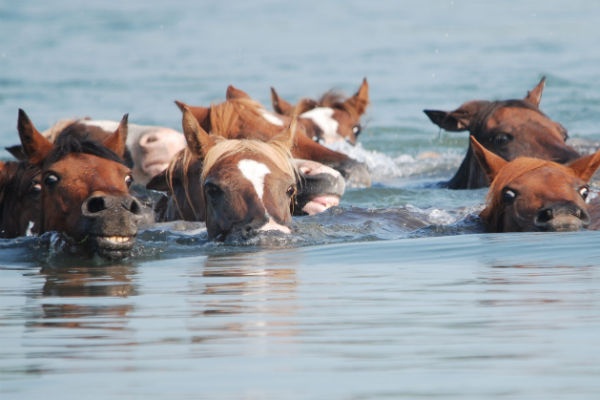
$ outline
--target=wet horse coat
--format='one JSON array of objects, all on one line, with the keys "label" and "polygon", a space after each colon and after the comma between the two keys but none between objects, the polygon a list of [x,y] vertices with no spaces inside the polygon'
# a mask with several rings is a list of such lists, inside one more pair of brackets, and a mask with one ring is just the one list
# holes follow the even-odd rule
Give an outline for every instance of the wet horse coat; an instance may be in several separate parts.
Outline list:
[{"label": "wet horse coat", "polygon": [[37,234],[39,232],[41,216],[41,186],[39,180],[40,172],[39,168],[24,161],[9,161],[5,162],[0,162],[0,237],[7,238],[12,238],[20,236]]},{"label": "wet horse coat", "polygon": [[[561,125],[548,117],[538,108],[545,83],[545,77],[534,87],[523,100],[488,101],[478,100],[465,103],[454,111],[423,110],[433,123],[448,131],[467,131],[483,146],[506,160],[512,160],[520,156],[526,156],[549,160],[561,163],[566,163],[579,157],[578,153],[565,142],[568,137],[566,129]],[[468,189],[484,187],[490,184],[486,175],[481,169],[469,144],[467,153],[455,175],[444,185],[451,189]]]},{"label": "wet horse coat", "polygon": [[101,143],[72,135],[59,135],[54,143],[45,138],[33,125],[24,111],[19,110],[18,129],[24,153],[29,163],[39,168],[41,179],[41,215],[39,232],[57,231],[65,235],[73,245],[108,258],[122,258],[128,256],[133,246],[142,209],[140,203],[129,194],[129,186],[132,182],[131,171],[124,163],[125,145],[127,134],[127,116],[124,117],[116,131],[104,139]]},{"label": "wet horse coat", "polygon": [[315,141],[325,144],[330,144],[339,141],[346,141],[352,144],[356,143],[358,136],[362,130],[360,120],[366,110],[369,103],[368,84],[365,77],[358,90],[353,96],[346,98],[341,94],[332,90],[327,92],[319,100],[307,99],[301,99],[295,107],[280,97],[275,90],[271,87],[272,106],[276,113],[290,117],[297,113],[299,120],[304,126],[306,134]]},{"label": "wet horse coat", "polygon": [[182,111],[182,125],[188,147],[179,154],[168,169],[167,180],[170,196],[165,215],[166,220],[181,219],[205,221],[209,237],[216,240],[237,239],[247,239],[263,231],[290,232],[291,218],[290,206],[296,191],[296,171],[289,150],[293,139],[291,130],[266,142],[249,139],[226,139],[218,135],[205,132],[187,106],[179,104]]},{"label": "wet horse coat", "polygon": [[519,157],[511,161],[507,161],[486,149],[471,136],[471,142],[474,153],[491,182],[487,198],[486,206],[480,215],[489,232],[554,231],[565,231],[578,230],[586,227],[592,222],[587,203],[589,192],[588,182],[600,165],[600,151],[580,158],[567,165],[529,157]]},{"label": "wet horse coat", "polygon": [[[254,100],[246,93],[230,85],[227,90],[225,102],[205,107],[187,105],[202,127],[206,132],[218,134],[230,139],[245,139],[249,138],[267,141],[281,133],[291,122],[291,117],[276,114],[267,110],[259,103]],[[350,185],[357,186],[370,186],[371,182],[370,175],[365,165],[342,153],[330,149],[312,140],[306,133],[303,126],[299,123],[299,134],[295,136],[294,143],[291,151],[294,158],[305,159],[319,162],[338,170]],[[228,126],[214,127],[214,121],[228,121]]]}]

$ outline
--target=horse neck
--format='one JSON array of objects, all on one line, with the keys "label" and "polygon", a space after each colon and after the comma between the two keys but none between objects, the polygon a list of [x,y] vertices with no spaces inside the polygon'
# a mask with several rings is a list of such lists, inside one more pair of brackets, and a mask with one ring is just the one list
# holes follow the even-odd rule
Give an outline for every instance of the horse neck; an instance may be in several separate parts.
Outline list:
[{"label": "horse neck", "polygon": [[471,146],[469,145],[467,152],[460,166],[455,174],[445,185],[447,187],[451,189],[475,189],[488,186],[489,182],[486,176],[480,166],[473,153]]}]

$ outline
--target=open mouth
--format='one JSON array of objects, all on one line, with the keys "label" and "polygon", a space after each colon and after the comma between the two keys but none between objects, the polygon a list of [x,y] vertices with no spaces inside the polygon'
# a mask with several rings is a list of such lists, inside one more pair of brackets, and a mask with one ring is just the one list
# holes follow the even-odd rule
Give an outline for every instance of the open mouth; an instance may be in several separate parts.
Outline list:
[{"label": "open mouth", "polygon": [[319,196],[316,196],[306,203],[302,210],[309,215],[317,214],[326,210],[334,206],[338,206],[340,202],[340,197],[336,195],[323,195]]},{"label": "open mouth", "polygon": [[129,256],[135,242],[135,236],[122,236],[116,235],[106,236],[98,235],[89,237],[89,241],[97,254],[103,257],[111,259],[120,259]]}]

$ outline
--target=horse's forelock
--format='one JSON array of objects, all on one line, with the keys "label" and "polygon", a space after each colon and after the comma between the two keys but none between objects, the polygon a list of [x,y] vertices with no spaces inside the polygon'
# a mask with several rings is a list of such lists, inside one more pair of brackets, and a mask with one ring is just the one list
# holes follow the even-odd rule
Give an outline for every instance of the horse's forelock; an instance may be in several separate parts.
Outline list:
[{"label": "horse's forelock", "polygon": [[252,154],[262,154],[270,159],[286,174],[295,178],[298,174],[296,167],[293,163],[290,151],[277,143],[268,143],[256,140],[246,139],[239,140],[233,139],[219,142],[209,151],[204,160],[202,179],[204,180],[209,172],[220,159],[244,152]]},{"label": "horse's forelock", "polygon": [[48,165],[56,162],[70,154],[79,153],[92,155],[122,164],[126,165],[125,160],[99,142],[83,137],[74,136],[69,134],[64,134],[64,130],[56,139],[53,147],[50,153],[45,159],[44,164]]}]

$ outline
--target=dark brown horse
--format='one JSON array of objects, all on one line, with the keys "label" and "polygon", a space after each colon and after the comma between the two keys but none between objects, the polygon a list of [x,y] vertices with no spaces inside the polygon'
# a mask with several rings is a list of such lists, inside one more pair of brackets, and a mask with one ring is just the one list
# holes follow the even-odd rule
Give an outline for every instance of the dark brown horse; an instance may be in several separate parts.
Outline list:
[{"label": "dark brown horse", "polygon": [[121,258],[129,255],[134,243],[142,208],[139,202],[129,194],[129,187],[132,183],[131,170],[124,164],[125,144],[127,133],[127,116],[124,116],[118,129],[101,142],[84,139],[75,135],[59,135],[53,143],[43,136],[34,126],[24,111],[19,110],[18,129],[24,153],[29,163],[39,168],[41,179],[41,212],[39,232],[56,231],[65,235],[74,244],[108,258]]},{"label": "dark brown horse", "polygon": [[591,155],[580,157],[566,166],[550,161],[527,157],[519,157],[511,161],[507,161],[488,150],[471,137],[471,143],[474,154],[491,182],[485,208],[479,215],[490,232],[555,231],[568,231],[577,230],[587,227],[591,222],[587,201],[589,193],[588,182],[600,165],[600,151]]},{"label": "dark brown horse", "polygon": [[[209,135],[200,125],[191,111],[186,105],[179,103],[182,113],[182,127],[188,146],[172,162],[166,173],[166,180],[170,196],[164,216],[166,220],[180,219],[205,221],[209,238],[219,240],[247,239],[262,231],[277,231],[290,234],[291,217],[290,206],[296,191],[296,170],[289,150],[293,142],[292,127],[268,141],[248,139],[227,139],[215,133]],[[219,120],[213,119],[217,133],[221,131]]]},{"label": "dark brown horse", "polygon": [[291,117],[296,113],[300,116],[299,120],[304,126],[307,135],[315,141],[325,144],[329,144],[338,141],[346,141],[352,144],[356,143],[358,136],[362,130],[360,119],[365,112],[369,103],[369,90],[366,78],[364,78],[362,84],[354,95],[347,98],[338,92],[331,90],[327,92],[318,100],[308,99],[301,99],[297,105],[293,106],[278,95],[274,88],[271,88],[271,94],[273,109],[279,114]]},{"label": "dark brown horse", "polygon": [[[249,138],[267,141],[281,133],[291,122],[291,117],[276,114],[265,109],[261,104],[254,100],[246,93],[230,85],[226,94],[226,101],[207,107],[186,105],[197,119],[204,130],[210,133],[215,132],[214,121],[229,121],[229,126],[225,127],[218,133],[230,139],[245,139]],[[299,124],[299,134],[295,136],[292,152],[294,158],[313,160],[329,166],[339,171],[351,186],[370,186],[371,179],[366,165],[357,161],[342,153],[330,149],[312,140],[306,133],[303,126]]]},{"label": "dark brown horse", "polygon": [[[566,163],[579,157],[578,153],[565,143],[568,136],[565,128],[545,115],[539,108],[545,81],[543,77],[536,87],[522,100],[487,101],[481,100],[469,101],[453,111],[423,110],[433,123],[448,131],[469,131],[471,136],[488,149],[506,160],[512,160],[520,156],[528,156],[562,163]],[[470,145],[467,153],[455,175],[444,185],[452,189],[466,189],[483,187],[490,184],[474,156]]]},{"label": "dark brown horse", "polygon": [[0,237],[11,238],[27,235],[33,235],[39,233],[41,214],[41,198],[40,169],[25,161],[8,161],[0,163]]}]

